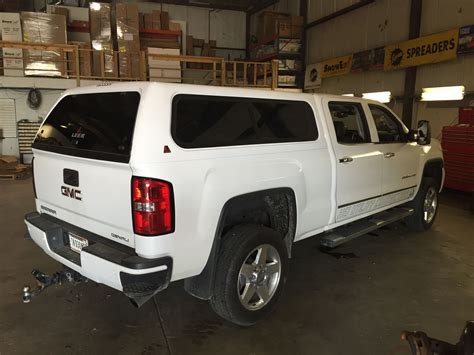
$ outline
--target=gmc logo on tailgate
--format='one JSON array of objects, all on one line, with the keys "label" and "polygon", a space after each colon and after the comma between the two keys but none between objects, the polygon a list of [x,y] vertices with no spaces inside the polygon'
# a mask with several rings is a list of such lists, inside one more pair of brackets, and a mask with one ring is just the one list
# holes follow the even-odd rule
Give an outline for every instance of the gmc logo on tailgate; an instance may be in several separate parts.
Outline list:
[{"label": "gmc logo on tailgate", "polygon": [[61,194],[67,197],[68,197],[81,201],[82,199],[81,191],[77,189],[72,188],[65,186],[61,186]]}]

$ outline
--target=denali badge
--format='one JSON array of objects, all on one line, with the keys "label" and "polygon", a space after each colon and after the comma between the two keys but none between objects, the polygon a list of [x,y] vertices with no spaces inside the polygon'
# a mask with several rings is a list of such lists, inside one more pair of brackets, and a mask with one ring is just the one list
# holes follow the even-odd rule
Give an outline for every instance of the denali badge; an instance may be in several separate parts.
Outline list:
[{"label": "denali badge", "polygon": [[68,197],[81,201],[82,199],[81,191],[80,190],[64,186],[61,186],[61,194]]}]

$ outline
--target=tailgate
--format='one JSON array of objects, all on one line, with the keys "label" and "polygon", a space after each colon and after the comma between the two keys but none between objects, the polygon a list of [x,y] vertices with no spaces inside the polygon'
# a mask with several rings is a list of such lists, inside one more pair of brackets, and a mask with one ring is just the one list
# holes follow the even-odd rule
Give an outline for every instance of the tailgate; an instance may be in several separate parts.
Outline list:
[{"label": "tailgate", "polygon": [[105,93],[84,94],[64,96],[48,116],[40,130],[33,144],[34,160],[34,178],[38,212],[45,213],[86,230],[130,247],[134,246],[132,213],[131,208],[131,185],[132,171],[128,163],[130,155],[133,133],[140,97],[137,92],[111,92]]}]

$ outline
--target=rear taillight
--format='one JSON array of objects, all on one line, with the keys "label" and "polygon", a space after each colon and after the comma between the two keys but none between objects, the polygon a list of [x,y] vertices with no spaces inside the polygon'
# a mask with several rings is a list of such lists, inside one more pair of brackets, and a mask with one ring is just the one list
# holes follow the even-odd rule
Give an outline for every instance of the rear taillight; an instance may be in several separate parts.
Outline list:
[{"label": "rear taillight", "polygon": [[34,158],[33,156],[31,164],[32,174],[32,181],[33,189],[35,198],[36,200],[37,196],[35,184],[34,167]]},{"label": "rear taillight", "polygon": [[170,233],[174,231],[174,206],[172,185],[168,182],[154,179],[138,177],[132,177],[132,204],[134,231],[137,234],[148,236],[152,236]]}]

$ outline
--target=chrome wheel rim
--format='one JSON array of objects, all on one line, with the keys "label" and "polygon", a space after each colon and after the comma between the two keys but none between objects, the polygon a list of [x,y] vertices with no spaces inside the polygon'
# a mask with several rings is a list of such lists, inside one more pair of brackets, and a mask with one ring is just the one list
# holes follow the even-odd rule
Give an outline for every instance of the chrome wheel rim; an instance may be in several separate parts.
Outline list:
[{"label": "chrome wheel rim", "polygon": [[248,310],[254,311],[260,309],[269,303],[269,302],[274,295],[278,287],[281,274],[281,261],[279,253],[272,245],[264,244],[253,249],[246,257],[240,269],[237,285],[237,292],[239,300],[244,307]]},{"label": "chrome wheel rim", "polygon": [[427,192],[425,196],[425,198],[423,206],[423,217],[425,222],[427,223],[431,223],[436,213],[437,205],[437,195],[436,191],[434,187],[430,187]]}]

